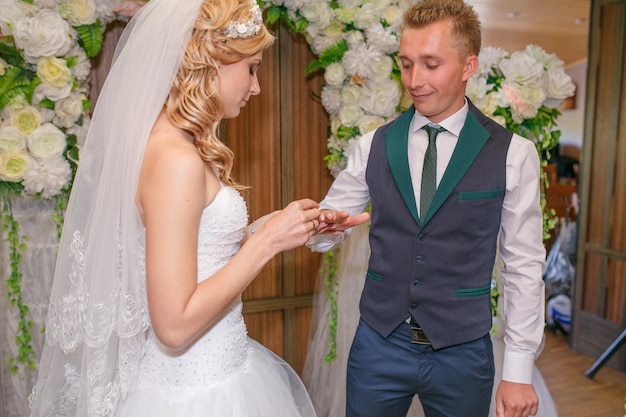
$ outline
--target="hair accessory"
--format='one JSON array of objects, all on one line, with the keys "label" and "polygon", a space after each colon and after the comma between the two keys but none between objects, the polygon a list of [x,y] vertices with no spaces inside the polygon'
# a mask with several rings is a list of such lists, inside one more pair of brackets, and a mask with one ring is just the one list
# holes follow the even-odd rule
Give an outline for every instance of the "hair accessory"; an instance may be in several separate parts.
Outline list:
[{"label": "hair accessory", "polygon": [[236,20],[232,20],[224,32],[225,35],[230,38],[247,38],[256,35],[260,30],[263,23],[261,8],[256,4],[250,8],[252,17],[250,21],[242,22]]}]

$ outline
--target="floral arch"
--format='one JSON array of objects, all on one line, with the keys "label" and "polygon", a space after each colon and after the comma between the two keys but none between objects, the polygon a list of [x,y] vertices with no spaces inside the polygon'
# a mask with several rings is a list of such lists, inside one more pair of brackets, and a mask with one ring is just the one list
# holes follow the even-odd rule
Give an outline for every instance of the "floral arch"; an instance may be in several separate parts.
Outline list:
[{"label": "floral arch", "polygon": [[[12,200],[19,196],[53,200],[58,233],[79,157],[79,148],[89,124],[89,87],[90,59],[99,53],[106,25],[114,20],[126,20],[146,3],[141,0],[0,0],[0,108],[0,203],[3,215],[3,227],[9,241],[10,276],[7,280],[9,301],[20,315],[15,337],[18,354],[12,361],[12,372],[36,367],[31,335],[32,324],[21,293],[20,255],[26,246],[26,237],[21,235],[18,223],[12,214]],[[400,83],[400,74],[396,59],[399,29],[403,13],[413,0],[257,0],[266,11],[266,21],[272,24],[282,19],[293,31],[303,34],[317,58],[308,67],[307,72],[324,71],[325,84],[321,92],[322,103],[330,117],[327,166],[334,176],[343,168],[350,148],[358,137],[394,118],[411,104]],[[549,157],[549,150],[557,145],[560,133],[556,128],[559,102],[574,93],[574,85],[565,73],[563,61],[533,45],[510,55],[501,49],[485,47],[481,54],[481,67],[468,83],[467,95],[484,112],[511,130],[534,141],[543,158]],[[546,214],[545,231],[551,228],[552,219]],[[329,296],[336,290],[331,276]]]}]

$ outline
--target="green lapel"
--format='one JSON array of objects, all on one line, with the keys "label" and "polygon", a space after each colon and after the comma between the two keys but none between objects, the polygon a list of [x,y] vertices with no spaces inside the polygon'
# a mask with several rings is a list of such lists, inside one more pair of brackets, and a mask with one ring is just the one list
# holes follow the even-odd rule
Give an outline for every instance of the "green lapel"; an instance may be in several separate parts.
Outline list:
[{"label": "green lapel", "polygon": [[489,138],[489,134],[483,127],[470,110],[466,118],[466,121],[460,133],[458,142],[453,152],[451,159],[439,185],[427,214],[424,224],[425,225],[439,208],[454,189],[471,165]]},{"label": "green lapel", "polygon": [[409,210],[416,221],[419,222],[414,192],[411,180],[408,158],[408,140],[410,123],[414,114],[414,108],[412,107],[396,119],[396,120],[385,135],[386,152],[389,165],[398,188]]}]

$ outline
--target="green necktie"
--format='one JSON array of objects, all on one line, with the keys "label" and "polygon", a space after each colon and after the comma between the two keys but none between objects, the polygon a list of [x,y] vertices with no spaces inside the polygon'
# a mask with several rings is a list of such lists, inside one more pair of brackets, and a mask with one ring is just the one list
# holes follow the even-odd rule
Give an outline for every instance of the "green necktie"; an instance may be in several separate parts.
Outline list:
[{"label": "green necktie", "polygon": [[420,217],[423,222],[426,217],[426,215],[433,199],[436,189],[436,176],[437,156],[436,139],[439,132],[445,131],[445,129],[441,127],[436,127],[427,125],[423,127],[427,131],[429,143],[424,157],[420,196]]}]

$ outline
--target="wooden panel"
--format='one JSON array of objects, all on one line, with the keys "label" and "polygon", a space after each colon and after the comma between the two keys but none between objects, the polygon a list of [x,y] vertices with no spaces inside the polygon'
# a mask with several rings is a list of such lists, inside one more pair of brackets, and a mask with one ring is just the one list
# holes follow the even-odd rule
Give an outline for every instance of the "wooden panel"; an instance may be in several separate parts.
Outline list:
[{"label": "wooden panel", "polygon": [[[252,187],[246,193],[251,220],[284,206],[295,199],[311,198],[318,202],[324,195],[332,180],[322,161],[326,153],[328,117],[317,97],[320,93],[324,78],[319,73],[309,77],[305,76],[305,69],[314,58],[305,40],[280,25],[272,29],[277,33],[277,43],[265,53],[259,76],[262,91],[260,96],[254,97],[239,118],[226,122],[224,126],[224,140],[236,155],[234,176],[241,183]],[[264,268],[261,274],[244,293],[244,310],[250,334],[282,356],[299,371],[303,368],[309,334],[312,299],[321,256],[305,248],[299,248],[278,256]],[[270,320],[280,320],[280,325],[268,332]]]},{"label": "wooden panel", "polygon": [[[626,132],[626,0],[593,0],[592,5],[591,35],[584,143],[583,153],[579,244],[573,320],[572,343],[574,349],[591,356],[600,356],[626,326],[626,146],[623,136]],[[626,370],[625,355],[619,354],[612,364]]]}]

